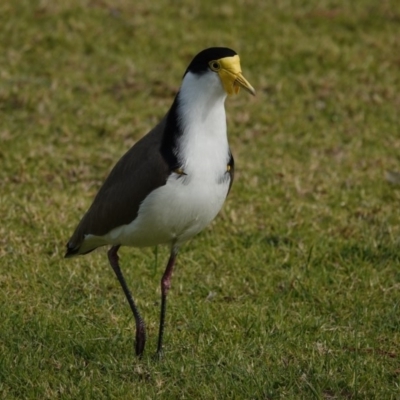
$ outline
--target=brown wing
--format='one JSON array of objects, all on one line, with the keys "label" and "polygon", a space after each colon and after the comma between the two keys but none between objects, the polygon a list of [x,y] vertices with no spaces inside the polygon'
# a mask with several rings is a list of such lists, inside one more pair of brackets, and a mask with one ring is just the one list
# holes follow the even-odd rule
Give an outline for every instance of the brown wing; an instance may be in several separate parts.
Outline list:
[{"label": "brown wing", "polygon": [[140,204],[149,193],[161,186],[165,185],[170,172],[170,168],[161,155],[160,148],[166,119],[164,118],[156,127],[134,145],[116,164],[97,194],[90,208],[83,217],[67,245],[66,257],[77,254],[86,234],[91,234],[100,236],[107,233],[116,227],[132,222],[137,216]]}]

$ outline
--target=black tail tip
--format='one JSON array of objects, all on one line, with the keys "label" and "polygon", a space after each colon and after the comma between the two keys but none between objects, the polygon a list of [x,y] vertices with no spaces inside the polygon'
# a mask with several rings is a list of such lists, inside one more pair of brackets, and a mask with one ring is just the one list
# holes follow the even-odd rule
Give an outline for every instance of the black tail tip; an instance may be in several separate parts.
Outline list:
[{"label": "black tail tip", "polygon": [[74,256],[78,254],[79,248],[75,247],[74,247],[69,243],[66,245],[67,249],[67,250],[64,256],[64,258],[69,258]]}]

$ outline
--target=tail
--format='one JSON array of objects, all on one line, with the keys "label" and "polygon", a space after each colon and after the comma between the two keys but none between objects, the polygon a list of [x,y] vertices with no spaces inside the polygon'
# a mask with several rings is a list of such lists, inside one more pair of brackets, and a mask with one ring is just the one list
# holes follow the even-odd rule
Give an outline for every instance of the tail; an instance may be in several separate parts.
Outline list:
[{"label": "tail", "polygon": [[67,250],[64,256],[64,258],[71,258],[78,255],[85,255],[95,250],[98,246],[95,247],[85,251],[80,251],[81,247],[82,246],[75,246],[75,247],[70,243],[72,242],[68,242],[66,248],[67,246]]},{"label": "tail", "polygon": [[79,250],[80,246],[77,246],[72,243],[73,242],[68,242],[66,246],[67,248],[67,250],[64,256],[64,258],[70,258],[79,254]]}]

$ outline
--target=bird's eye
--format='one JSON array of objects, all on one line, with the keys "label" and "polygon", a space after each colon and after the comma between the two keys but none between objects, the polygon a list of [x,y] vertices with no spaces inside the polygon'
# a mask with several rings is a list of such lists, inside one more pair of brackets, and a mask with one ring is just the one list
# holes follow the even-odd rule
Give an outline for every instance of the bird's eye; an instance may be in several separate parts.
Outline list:
[{"label": "bird's eye", "polygon": [[211,61],[209,64],[210,68],[214,71],[219,71],[221,67],[220,63],[217,61]]}]

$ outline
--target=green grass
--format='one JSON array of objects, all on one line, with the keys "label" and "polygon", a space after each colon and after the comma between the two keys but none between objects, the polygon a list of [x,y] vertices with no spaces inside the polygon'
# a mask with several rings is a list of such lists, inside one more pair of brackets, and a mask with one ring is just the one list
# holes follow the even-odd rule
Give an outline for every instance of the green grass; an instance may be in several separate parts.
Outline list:
[{"label": "green grass", "polygon": [[[53,2],[45,0],[15,0],[0,3],[0,337],[0,399],[10,399],[398,399],[400,395],[400,261],[399,188],[385,181],[386,170],[400,171],[400,7],[398,1],[241,1],[229,3],[210,1],[150,1],[106,0]],[[236,180],[223,212],[212,225],[182,249],[169,298],[164,360],[155,362],[159,307],[159,282],[169,250],[139,249],[121,249],[122,267],[148,326],[149,339],[143,360],[134,358],[132,316],[103,250],[72,260],[63,260],[65,243],[114,162],[167,112],[188,62],[201,48],[218,45],[231,46],[241,55],[243,72],[258,92],[254,99],[244,93],[227,101],[230,140],[237,164]]]}]

